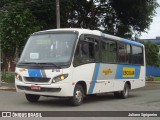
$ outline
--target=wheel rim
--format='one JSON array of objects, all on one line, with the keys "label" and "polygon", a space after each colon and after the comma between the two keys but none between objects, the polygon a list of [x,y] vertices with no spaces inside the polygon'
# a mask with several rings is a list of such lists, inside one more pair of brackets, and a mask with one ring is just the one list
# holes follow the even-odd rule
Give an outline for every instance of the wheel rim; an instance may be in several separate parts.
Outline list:
[{"label": "wheel rim", "polygon": [[77,90],[75,94],[75,99],[76,97],[77,102],[81,102],[83,97],[83,95],[81,91],[79,90]]}]

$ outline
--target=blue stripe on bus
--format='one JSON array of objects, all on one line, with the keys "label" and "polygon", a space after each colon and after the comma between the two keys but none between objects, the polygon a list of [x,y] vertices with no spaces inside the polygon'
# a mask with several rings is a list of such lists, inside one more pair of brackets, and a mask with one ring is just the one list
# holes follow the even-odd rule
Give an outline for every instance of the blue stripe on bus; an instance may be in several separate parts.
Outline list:
[{"label": "blue stripe on bus", "polygon": [[28,69],[28,71],[29,77],[33,77],[42,78],[42,75],[40,69]]},{"label": "blue stripe on bus", "polygon": [[100,66],[99,62],[98,64],[95,65],[95,68],[94,73],[92,78],[92,82],[90,86],[89,91],[89,92],[87,93],[92,94],[96,83],[96,81],[98,77],[99,70]]},{"label": "blue stripe on bus", "polygon": [[121,39],[120,41],[134,45],[139,46],[143,47],[142,46],[144,45],[138,42],[126,39]]},{"label": "blue stripe on bus", "polygon": [[[116,79],[121,79],[119,80],[124,79],[138,79],[140,74],[140,70],[141,66],[137,66],[127,65],[118,65],[117,70]],[[132,67],[135,71],[133,76],[132,77],[128,77],[123,75],[124,74],[123,71],[124,73],[123,68],[131,68],[132,70]]]}]

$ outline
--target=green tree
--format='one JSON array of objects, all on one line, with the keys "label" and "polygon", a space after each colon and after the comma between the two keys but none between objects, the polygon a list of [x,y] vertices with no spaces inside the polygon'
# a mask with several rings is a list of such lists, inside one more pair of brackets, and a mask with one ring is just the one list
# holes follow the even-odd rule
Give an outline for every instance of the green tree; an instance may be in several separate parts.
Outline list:
[{"label": "green tree", "polygon": [[96,1],[90,0],[91,1],[83,0],[73,0],[73,3],[71,9],[68,14],[69,14],[68,22],[69,26],[79,28],[96,29],[97,29],[99,25],[98,25],[99,19],[102,19],[98,17],[99,13],[103,12],[101,8],[101,11],[99,11],[100,9],[95,7],[97,6],[95,4]]},{"label": "green tree", "polygon": [[[116,35],[122,37],[130,38],[134,35],[139,34],[147,29],[152,21],[152,18],[155,14],[155,10],[158,5],[156,0],[60,0],[61,23],[61,27],[65,28],[66,27],[86,28],[91,29],[98,29],[109,34]],[[3,57],[5,62],[7,60],[10,62],[17,57],[18,52],[25,43],[27,39],[30,34],[36,31],[47,29],[51,29],[56,28],[56,0],[0,0],[0,39]]]},{"label": "green tree", "polygon": [[[22,5],[24,4],[14,3],[9,3],[6,9],[2,9],[4,10],[0,12],[0,39],[3,58],[3,64],[6,65],[5,68],[11,64],[14,60],[18,58],[19,51],[25,43],[27,39],[30,34],[36,31],[39,31],[41,27],[38,24],[38,23],[35,18],[32,14],[29,9],[23,9],[26,8]],[[4,5],[3,7],[5,7]]]},{"label": "green tree", "polygon": [[74,27],[78,27],[95,29],[99,29],[103,31],[104,32],[122,37],[131,38],[133,34],[134,35],[138,34],[139,35],[147,29],[152,21],[152,19],[155,14],[155,10],[158,6],[156,0],[87,0],[89,1],[83,0],[74,0],[72,6],[73,4],[72,9],[69,14],[69,22],[70,26]]},{"label": "green tree", "polygon": [[[51,29],[56,28],[56,0],[35,0],[29,1],[31,0],[27,0],[22,4],[25,4],[26,8],[30,9],[31,12],[36,18],[40,25],[41,24],[43,27],[43,29]],[[74,3],[74,0],[60,0],[60,7],[61,27],[63,28],[70,27],[68,23],[68,19],[70,15],[69,13],[71,10]]]},{"label": "green tree", "polygon": [[145,46],[146,61],[147,65],[154,66],[158,66],[156,67],[160,66],[160,61],[159,48],[155,43],[147,42],[145,43],[144,41],[143,43]]},{"label": "green tree", "polygon": [[111,0],[110,5],[111,3],[112,8],[115,10],[117,22],[115,23],[116,25],[116,35],[124,37],[130,37],[134,34],[141,34],[141,32],[143,32],[147,29],[148,29],[150,24],[152,21],[153,17],[155,14],[155,10],[158,6],[158,2],[157,4],[156,0]]}]

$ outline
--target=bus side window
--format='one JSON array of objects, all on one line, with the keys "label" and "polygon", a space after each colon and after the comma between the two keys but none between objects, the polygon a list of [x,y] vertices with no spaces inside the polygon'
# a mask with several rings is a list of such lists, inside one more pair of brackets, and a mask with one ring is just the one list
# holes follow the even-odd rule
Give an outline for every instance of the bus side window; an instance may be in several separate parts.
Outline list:
[{"label": "bus side window", "polygon": [[102,47],[101,45],[102,54],[101,52],[102,58],[102,62],[105,63],[116,63],[117,61],[117,46],[115,41],[109,40],[104,40],[106,41],[102,41]]},{"label": "bus side window", "polygon": [[124,43],[119,43],[118,48],[118,62],[121,63],[126,63],[127,61],[126,62],[127,57],[127,53],[126,44]]},{"label": "bus side window", "polygon": [[108,63],[109,61],[109,55],[110,57],[109,53],[110,55],[109,48],[109,41],[104,41],[106,42],[102,41],[102,46],[101,47],[102,51],[101,55],[102,53],[102,62],[104,63]]},{"label": "bus side window", "polygon": [[109,53],[110,51],[109,62],[112,63],[116,63],[117,61],[117,43],[115,41],[111,41],[109,42],[110,44]]},{"label": "bus side window", "polygon": [[129,44],[123,43],[119,43],[119,47],[118,51],[119,49],[118,53],[118,57],[119,63],[123,63],[127,64],[131,63],[131,46]]},{"label": "bus side window", "polygon": [[84,42],[82,43],[81,44],[81,50],[80,48],[81,52],[81,58],[87,58],[92,57],[90,53],[89,55],[90,50],[89,52],[90,45],[88,44],[90,43]]},{"label": "bus side window", "polygon": [[131,45],[127,44],[127,49],[126,47],[127,51],[127,60],[126,58],[127,63],[131,63]]},{"label": "bus side window", "polygon": [[132,64],[144,65],[142,64],[144,64],[143,61],[143,51],[142,47],[134,46],[132,46]]},{"label": "bus side window", "polygon": [[80,40],[77,46],[76,51],[74,57],[74,63],[73,61],[74,66],[77,66],[83,64],[95,62],[99,60],[99,45],[98,40],[97,42],[94,38],[88,37],[87,38],[86,37],[84,41],[81,40],[81,42]]}]

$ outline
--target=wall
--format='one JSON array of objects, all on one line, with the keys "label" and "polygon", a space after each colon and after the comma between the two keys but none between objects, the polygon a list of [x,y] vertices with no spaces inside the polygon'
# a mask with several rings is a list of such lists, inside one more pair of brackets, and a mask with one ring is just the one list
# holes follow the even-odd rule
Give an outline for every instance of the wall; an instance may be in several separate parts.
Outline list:
[{"label": "wall", "polygon": [[146,69],[146,76],[159,76],[160,78],[160,68],[152,66],[147,66]]}]

